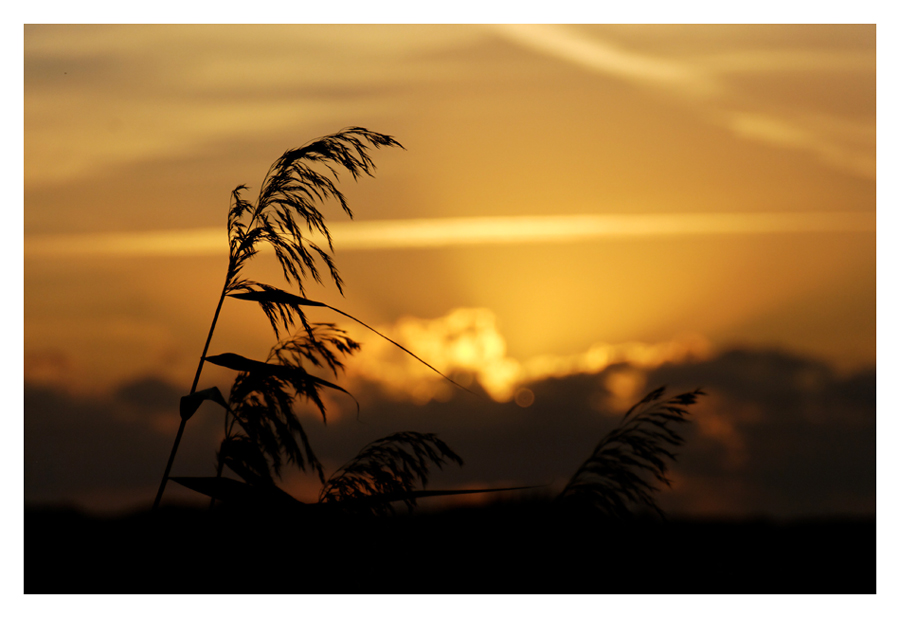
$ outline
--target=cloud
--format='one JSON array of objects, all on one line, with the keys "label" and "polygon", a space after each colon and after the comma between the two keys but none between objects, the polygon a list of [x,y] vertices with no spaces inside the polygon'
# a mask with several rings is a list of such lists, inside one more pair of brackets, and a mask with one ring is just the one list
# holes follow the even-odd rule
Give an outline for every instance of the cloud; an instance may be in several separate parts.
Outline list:
[{"label": "cloud", "polygon": [[824,362],[775,350],[735,349],[700,362],[660,367],[647,375],[648,382],[678,385],[699,383],[712,394],[710,406],[698,415],[694,433],[679,465],[684,491],[671,498],[686,501],[691,492],[722,491],[724,496],[739,477],[743,496],[729,505],[719,504],[713,510],[727,513],[755,509],[760,512],[797,516],[825,512],[844,513],[875,512],[875,368],[840,377]]},{"label": "cloud", "polygon": [[281,135],[296,128],[300,118],[314,118],[316,123],[342,125],[348,117],[391,112],[397,104],[389,102],[396,89],[415,80],[429,80],[452,71],[445,63],[439,69],[416,60],[429,53],[464,46],[483,35],[473,28],[444,26],[222,25],[29,25],[25,30],[26,157],[53,161],[53,165],[26,165],[25,185],[70,183],[86,177],[115,175],[122,167],[182,156],[202,159],[208,152],[269,135]]},{"label": "cloud", "polygon": [[[723,123],[738,136],[775,146],[803,150],[813,154],[823,163],[875,180],[875,151],[867,144],[860,146],[852,143],[852,139],[841,139],[834,135],[829,135],[826,127],[804,127],[810,121],[792,121],[767,114],[740,112],[726,112]],[[865,132],[867,127],[862,127],[859,132]]]},{"label": "cloud", "polygon": [[594,36],[585,36],[570,27],[555,25],[496,25],[492,29],[509,40],[521,45],[578,65],[590,70],[611,75],[640,84],[664,87],[668,90],[689,96],[709,97],[715,90],[717,85],[706,70],[692,64],[630,50]]},{"label": "cloud", "polygon": [[[112,394],[74,395],[57,386],[25,382],[24,391],[25,417],[24,421],[25,503],[72,503],[96,512],[149,505],[153,500],[178,423],[177,415],[179,395],[176,387],[154,376],[147,377],[121,384]],[[207,475],[212,470],[216,430],[221,428],[222,418],[200,411],[185,434],[175,469],[175,473]]]},{"label": "cloud", "polygon": [[337,454],[335,465],[371,440],[401,428],[435,432],[464,457],[465,467],[443,471],[432,480],[435,487],[485,487],[537,485],[536,493],[557,492],[603,436],[617,424],[624,410],[655,386],[667,385],[670,395],[702,387],[707,394],[692,410],[692,422],[684,431],[686,441],[673,468],[674,487],[659,494],[660,502],[669,513],[710,516],[738,516],[798,517],[875,513],[875,374],[873,369],[842,377],[821,361],[772,349],[733,349],[699,359],[684,359],[648,367],[626,361],[593,370],[541,376],[520,384],[531,393],[526,408],[512,400],[500,403],[456,391],[423,404],[385,392],[384,382],[355,382],[353,389],[362,402],[361,416],[343,415],[326,428],[312,428],[319,451]]},{"label": "cloud", "polygon": [[[496,403],[481,402],[448,386],[433,374],[384,344],[364,345],[359,363],[352,365],[348,377],[360,391],[375,387],[382,395],[368,394],[367,417],[394,416],[386,408],[412,409],[427,402],[428,417],[436,423],[445,423],[450,443],[470,443],[477,434],[498,435],[499,441],[491,448],[485,438],[476,439],[475,460],[477,466],[499,465],[498,473],[491,481],[460,471],[458,481],[497,483],[513,478],[519,484],[560,484],[625,410],[655,386],[668,385],[671,393],[703,388],[710,395],[697,407],[684,455],[675,469],[680,489],[664,495],[669,507],[676,511],[721,515],[750,513],[789,516],[819,513],[871,513],[875,504],[875,376],[873,368],[843,377],[822,361],[771,349],[733,349],[714,354],[705,340],[696,336],[659,344],[596,344],[584,353],[565,357],[546,356],[522,361],[506,357],[504,340],[488,310],[459,310],[441,319],[402,321],[388,333],[412,349],[420,350],[443,371],[458,378],[468,376],[470,388],[481,387]],[[393,404],[378,403],[386,395]],[[535,448],[547,454],[538,459]]]},{"label": "cloud", "polygon": [[[762,142],[773,147],[807,152],[826,166],[868,179],[875,179],[875,132],[862,144],[835,134],[804,119],[815,114],[803,109],[799,114],[791,106],[778,112],[763,108],[766,98],[754,89],[752,98],[734,86],[733,74],[749,74],[797,72],[801,75],[848,72],[869,77],[874,90],[875,68],[875,49],[853,49],[836,51],[815,46],[805,49],[745,49],[698,54],[665,56],[629,49],[611,42],[596,33],[587,35],[568,25],[494,25],[491,31],[513,43],[606,76],[624,80],[640,86],[655,88],[695,107],[701,117],[730,131],[738,138]],[[875,109],[864,109],[868,127],[874,128]],[[841,122],[841,116],[827,116],[827,123]],[[794,81],[791,88],[802,88],[801,82]],[[874,43],[874,28],[870,34]],[[742,41],[752,46],[754,41]]]},{"label": "cloud", "polygon": [[[403,320],[387,331],[482,396],[459,391],[388,345],[370,340],[339,382],[360,401],[360,413],[342,397],[329,397],[327,426],[312,408],[300,415],[312,446],[330,473],[373,440],[401,430],[435,432],[465,459],[465,466],[436,472],[429,487],[443,488],[535,485],[534,494],[557,492],[603,436],[617,425],[624,410],[656,386],[667,385],[670,394],[701,388],[709,394],[694,407],[678,462],[672,466],[674,486],[658,495],[663,508],[673,514],[794,517],[811,515],[872,514],[875,507],[875,369],[842,376],[822,361],[773,349],[733,349],[715,352],[699,339],[652,344],[598,345],[579,355],[519,360],[510,358],[490,311],[467,309],[433,320]],[[119,385],[105,395],[73,395],[48,383],[25,385],[25,498],[29,503],[70,501],[92,510],[150,504],[178,424],[177,403],[180,389],[152,374]],[[201,409],[188,426],[175,466],[175,474],[210,475],[222,429],[220,411]],[[315,501],[318,484],[298,472],[286,474],[283,485],[301,499]],[[191,497],[175,488],[169,499]]]},{"label": "cloud", "polygon": [[146,376],[120,385],[114,393],[114,398],[118,401],[152,411],[157,410],[169,411],[178,405],[181,397],[184,393],[173,385],[156,376]]},{"label": "cloud", "polygon": [[748,49],[705,55],[694,59],[711,72],[718,75],[736,73],[793,72],[797,71],[826,73],[840,71],[868,72],[874,69],[870,52],[851,49],[789,49]]},{"label": "cloud", "polygon": [[[460,308],[443,317],[429,320],[406,317],[391,326],[379,327],[379,331],[408,349],[414,350],[442,373],[461,376],[461,380],[474,381],[496,402],[507,402],[513,399],[518,389],[530,383],[548,378],[581,373],[597,373],[612,365],[626,363],[643,368],[655,367],[663,363],[705,356],[709,345],[700,335],[687,335],[677,340],[655,344],[629,342],[617,344],[596,343],[583,353],[566,356],[543,355],[523,361],[507,356],[505,340],[497,327],[494,313],[487,308]],[[451,388],[445,380],[383,339],[366,334],[363,351],[349,367],[349,379],[360,378],[381,385],[391,396],[423,403],[433,399],[445,399]]]},{"label": "cloud", "polygon": [[[436,248],[459,246],[573,242],[601,239],[639,239],[653,237],[840,232],[875,232],[875,214],[862,212],[784,212],[722,213],[664,213],[482,217],[473,217],[335,222],[329,227],[341,251]],[[32,259],[102,256],[187,256],[224,255],[228,252],[225,231],[220,228],[191,229],[71,235],[34,235],[25,238],[25,255]],[[327,241],[322,236],[312,234],[309,241],[324,245]],[[777,128],[769,127],[766,139],[773,139]]]}]

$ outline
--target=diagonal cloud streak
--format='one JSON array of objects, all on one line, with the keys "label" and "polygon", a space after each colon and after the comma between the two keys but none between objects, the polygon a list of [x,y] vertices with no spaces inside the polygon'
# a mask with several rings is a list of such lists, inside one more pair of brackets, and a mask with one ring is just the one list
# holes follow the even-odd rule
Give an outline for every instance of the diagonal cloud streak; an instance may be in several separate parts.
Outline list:
[{"label": "diagonal cloud streak", "polygon": [[688,95],[709,96],[717,90],[718,86],[707,70],[689,64],[638,53],[592,37],[585,37],[570,28],[558,25],[496,25],[494,30],[509,40],[524,46],[581,66],[589,70],[610,74],[629,81],[646,84],[664,86]]},{"label": "diagonal cloud streak", "polygon": [[764,143],[772,147],[804,151],[813,156],[822,164],[867,179],[875,179],[875,142],[865,129],[856,132],[863,140],[863,146],[842,140],[803,118],[787,118],[758,110],[749,113],[744,108],[755,103],[743,100],[738,107],[725,101],[739,94],[729,89],[723,76],[729,72],[747,70],[755,60],[760,62],[757,70],[798,67],[809,69],[866,72],[875,70],[875,56],[810,53],[798,55],[796,51],[760,56],[731,59],[694,57],[689,60],[675,60],[627,49],[594,36],[587,36],[566,25],[498,25],[490,27],[495,33],[518,45],[601,74],[607,75],[639,85],[663,89],[669,94],[703,107],[702,114],[708,121],[723,127],[738,138]]}]

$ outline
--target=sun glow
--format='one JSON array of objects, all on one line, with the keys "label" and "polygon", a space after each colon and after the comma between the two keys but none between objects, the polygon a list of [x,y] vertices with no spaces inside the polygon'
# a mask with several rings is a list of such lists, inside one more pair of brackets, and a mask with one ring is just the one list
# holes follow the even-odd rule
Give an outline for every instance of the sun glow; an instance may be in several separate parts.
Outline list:
[{"label": "sun glow", "polygon": [[[706,358],[710,353],[710,344],[699,335],[687,335],[671,341],[654,344],[631,342],[618,344],[596,343],[580,355],[541,355],[523,361],[507,356],[505,340],[498,329],[493,312],[485,308],[459,308],[440,318],[431,320],[404,318],[392,326],[380,327],[380,331],[425,358],[440,371],[451,376],[465,375],[478,382],[491,398],[498,402],[516,401],[522,408],[531,405],[536,398],[526,385],[543,379],[579,374],[599,373],[611,365],[627,363],[638,370],[654,368],[664,363]],[[366,337],[364,341],[365,351],[347,372],[350,377],[360,377],[379,384],[393,396],[422,403],[447,397],[449,388],[446,382],[426,367],[406,356],[388,342],[376,337]],[[634,393],[643,386],[637,373],[619,373],[610,377],[611,383],[606,385],[614,399],[633,399]]]}]

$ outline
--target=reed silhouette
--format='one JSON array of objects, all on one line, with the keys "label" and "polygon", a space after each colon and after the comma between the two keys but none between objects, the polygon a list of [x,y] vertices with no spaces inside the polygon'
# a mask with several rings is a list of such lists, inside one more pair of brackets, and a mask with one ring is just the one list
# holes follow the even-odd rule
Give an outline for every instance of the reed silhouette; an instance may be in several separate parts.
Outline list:
[{"label": "reed silhouette", "polygon": [[660,387],[650,393],[626,412],[620,425],[602,438],[590,456],[575,473],[556,499],[556,503],[567,508],[580,507],[596,510],[607,516],[622,518],[632,515],[634,508],[642,506],[650,509],[660,516],[664,515],[651,493],[660,490],[659,485],[651,483],[654,479],[665,486],[672,486],[666,474],[668,467],[666,460],[676,461],[676,454],[669,449],[683,444],[684,440],[676,430],[678,424],[687,422],[687,407],[696,403],[697,397],[704,394],[700,389],[662,400],[666,387]]},{"label": "reed silhouette", "polygon": [[[349,217],[353,214],[336,183],[341,168],[354,178],[375,173],[370,148],[403,147],[393,137],[352,126],[284,153],[268,170],[254,204],[242,197],[246,185],[234,189],[227,219],[229,254],[225,280],[189,394],[180,399],[181,422],[152,509],[159,507],[186,423],[206,400],[224,408],[224,436],[216,455],[216,477],[172,477],[175,482],[211,497],[211,508],[218,499],[230,505],[252,505],[276,510],[384,514],[393,512],[393,503],[402,502],[411,510],[421,497],[513,490],[517,488],[426,491],[431,468],[463,463],[463,459],[433,433],[398,432],[372,442],[327,479],[295,409],[303,401],[315,407],[325,423],[328,415],[321,392],[329,389],[354,397],[337,383],[345,358],[359,350],[359,344],[333,323],[310,321],[306,312],[314,307],[329,310],[351,319],[378,334],[461,389],[467,390],[424,360],[354,316],[306,296],[308,280],[322,285],[324,271],[343,295],[342,281],[331,255],[332,239],[319,206],[335,200]],[[650,393],[625,414],[621,425],[602,439],[587,461],[579,468],[553,504],[562,511],[586,510],[624,519],[643,507],[663,514],[652,497],[659,484],[668,485],[666,460],[676,459],[670,448],[683,444],[676,425],[687,421],[688,409],[702,392],[698,390],[662,401],[663,387]],[[252,359],[231,352],[207,355],[225,297],[257,303],[269,321],[277,341],[265,361]],[[317,474],[322,486],[317,504],[302,504],[276,485],[286,464]],[[287,285],[296,287],[297,294],[269,284],[243,278],[243,269],[265,243],[274,250]],[[205,362],[237,371],[227,399],[217,387],[197,389]],[[326,240],[327,250],[309,239],[313,231]],[[225,467],[242,480],[222,477]],[[330,371],[329,380],[312,372]]]},{"label": "reed silhouette", "polygon": [[[312,403],[327,420],[321,389],[332,389],[351,395],[342,387],[307,371],[327,367],[336,378],[343,366],[342,358],[358,350],[360,345],[332,323],[311,323],[304,310],[311,307],[327,308],[355,321],[383,337],[460,388],[464,388],[401,345],[351,315],[305,296],[307,278],[321,284],[323,267],[342,294],[342,280],[329,252],[333,242],[318,205],[329,200],[337,201],[348,216],[353,217],[347,201],[335,183],[340,167],[357,179],[362,175],[372,176],[375,168],[369,153],[370,148],[402,146],[394,138],[359,127],[351,127],[284,153],[268,170],[254,204],[243,198],[245,184],[234,189],[228,216],[229,257],[225,280],[189,394],[182,398],[180,408],[181,422],[152,509],[159,507],[186,424],[204,401],[211,401],[225,409],[225,435],[217,454],[217,475],[215,479],[179,479],[180,483],[216,497],[255,496],[280,494],[275,482],[285,462],[317,473],[323,486],[322,502],[330,503],[366,492],[396,493],[397,488],[412,491],[412,477],[426,484],[429,465],[451,461],[461,464],[463,460],[434,436],[409,432],[380,439],[366,452],[368,466],[359,461],[326,484],[323,471],[294,408],[299,399]],[[267,317],[277,339],[283,329],[289,333],[299,322],[302,328],[292,336],[276,343],[265,362],[230,353],[207,355],[225,297],[257,303]],[[300,295],[241,276],[245,264],[256,255],[263,243],[273,248],[287,283],[295,285]],[[218,387],[196,390],[206,362],[239,371],[226,401]],[[253,488],[252,492],[237,490],[232,480],[221,478],[226,466]],[[410,462],[403,447],[409,447],[416,455],[411,477],[406,474]],[[327,251],[309,238],[316,231],[328,243]],[[372,483],[359,483],[362,468],[372,475]],[[377,474],[372,461],[384,462],[386,474]],[[414,503],[411,493],[403,500]],[[324,172],[316,170],[313,165],[324,167]]]}]

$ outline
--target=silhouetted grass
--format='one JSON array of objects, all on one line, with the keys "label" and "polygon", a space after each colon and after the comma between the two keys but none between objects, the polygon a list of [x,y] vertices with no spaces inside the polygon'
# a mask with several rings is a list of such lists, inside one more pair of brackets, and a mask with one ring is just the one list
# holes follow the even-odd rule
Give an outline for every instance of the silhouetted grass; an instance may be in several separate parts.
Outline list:
[{"label": "silhouetted grass", "polygon": [[[303,366],[303,360],[317,367],[326,364],[335,374],[340,365],[339,357],[354,352],[359,346],[331,324],[310,324],[302,310],[299,296],[287,301],[276,296],[287,292],[242,277],[243,268],[264,243],[273,248],[287,282],[295,284],[302,294],[306,277],[322,282],[318,261],[323,262],[339,291],[342,282],[329,254],[307,237],[315,230],[325,237],[331,250],[331,238],[318,204],[329,199],[337,200],[346,214],[353,216],[344,197],[334,182],[341,167],[357,179],[361,174],[372,175],[375,168],[367,149],[401,145],[392,138],[356,126],[284,153],[268,170],[254,204],[243,198],[244,184],[234,190],[227,220],[229,256],[225,280],[189,395],[181,403],[181,423],[153,507],[159,506],[186,423],[204,400],[211,400],[226,409],[226,433],[219,455],[219,475],[224,465],[255,482],[272,482],[270,467],[279,474],[283,457],[303,469],[308,465],[325,478],[292,405],[298,397],[313,402],[325,417],[325,410],[320,394],[322,388],[345,390],[331,382],[310,374]],[[228,294],[259,303],[278,338],[281,326],[289,332],[298,320],[305,332],[275,347],[268,362],[254,361],[233,353],[206,356],[223,303]],[[216,387],[197,392],[203,366],[208,361],[240,371],[227,403]],[[325,167],[324,173],[310,167],[313,162]],[[243,432],[235,433],[236,424]]]},{"label": "silhouetted grass", "polygon": [[666,474],[668,467],[667,460],[675,461],[676,455],[671,449],[683,444],[683,439],[676,430],[676,426],[687,421],[687,407],[696,403],[697,397],[704,394],[700,389],[663,400],[664,386],[650,393],[626,412],[619,426],[602,438],[590,456],[575,473],[556,500],[557,504],[569,508],[579,507],[596,510],[605,515],[621,518],[630,516],[634,507],[646,507],[663,516],[652,494],[660,489],[658,484],[671,486]]},{"label": "silhouetted grass", "polygon": [[[321,264],[341,292],[343,283],[329,252],[333,243],[319,205],[328,200],[336,200],[347,215],[353,215],[336,183],[339,168],[349,172],[354,179],[375,172],[369,149],[400,145],[394,138],[358,127],[352,127],[286,152],[270,167],[254,204],[244,198],[244,184],[234,189],[228,217],[229,260],[224,284],[190,392],[180,402],[181,423],[153,507],[158,509],[185,425],[204,401],[211,401],[225,409],[224,437],[217,454],[216,479],[178,479],[183,484],[216,498],[239,499],[264,496],[283,502],[275,483],[285,463],[316,472],[323,485],[322,502],[331,504],[354,497],[354,504],[364,494],[407,492],[403,500],[414,505],[414,481],[426,482],[428,465],[462,461],[448,446],[430,434],[394,434],[371,445],[326,485],[323,468],[294,409],[301,402],[311,403],[327,419],[322,389],[331,389],[353,396],[341,386],[310,372],[327,368],[336,379],[343,366],[342,358],[356,352],[360,346],[334,324],[310,322],[304,311],[312,306],[332,310],[370,329],[443,376],[436,368],[358,319],[329,305],[304,297],[306,279],[322,283]],[[299,324],[300,330],[275,345],[266,361],[253,360],[231,352],[207,355],[225,297],[258,303],[278,339],[283,330],[289,333]],[[262,244],[273,248],[287,283],[296,287],[300,295],[242,277],[244,267],[258,252]],[[227,401],[217,387],[196,390],[205,362],[238,371]],[[221,478],[225,466],[254,489],[240,490],[233,481]],[[315,231],[327,240],[327,251],[309,238]],[[374,512],[392,508],[389,501],[380,500],[379,505],[366,507]]]},{"label": "silhouetted grass", "polygon": [[319,501],[325,504],[348,504],[350,509],[375,514],[393,513],[391,501],[403,501],[410,510],[416,503],[416,495],[413,493],[419,481],[423,488],[427,485],[430,464],[440,467],[445,463],[452,462],[462,466],[463,460],[444,443],[433,434],[423,434],[415,432],[400,432],[375,441],[368,445],[354,458],[339,469],[324,485],[320,494]]},{"label": "silhouetted grass", "polygon": [[[273,511],[384,514],[393,513],[392,503],[403,502],[411,509],[419,497],[513,489],[425,491],[431,467],[462,463],[461,457],[433,434],[399,432],[372,442],[328,479],[297,414],[297,405],[310,404],[327,420],[323,389],[352,395],[336,382],[346,357],[358,351],[359,345],[334,324],[313,322],[305,314],[310,307],[335,311],[374,331],[359,319],[304,295],[308,278],[321,284],[323,269],[341,292],[343,283],[329,252],[333,243],[319,205],[328,200],[337,201],[348,216],[353,214],[335,182],[340,168],[357,178],[375,171],[368,149],[400,145],[392,137],[353,127],[286,152],[271,166],[253,203],[243,197],[246,185],[234,189],[227,220],[229,257],[225,280],[190,393],[181,399],[181,423],[153,508],[158,509],[185,424],[206,400],[225,409],[224,436],[217,454],[216,478],[179,477],[175,481],[212,498],[242,508],[264,505]],[[622,425],[603,438],[586,462],[580,467],[554,503],[557,510],[570,511],[581,505],[604,516],[629,517],[636,508],[648,508],[662,514],[652,497],[659,484],[668,485],[666,460],[676,457],[670,449],[683,443],[675,425],[684,421],[700,390],[662,401],[663,388],[655,390],[625,414]],[[209,347],[225,297],[258,303],[278,339],[284,331],[292,334],[278,341],[264,362],[231,352],[208,355]],[[276,486],[286,464],[316,473],[323,485],[317,505],[302,504]],[[242,277],[244,268],[264,244],[273,248],[287,284],[295,287],[299,294]],[[206,361],[238,372],[226,400],[217,387],[196,390]],[[442,376],[439,371],[402,346],[377,333]],[[314,231],[327,241],[327,250],[308,238]],[[221,477],[226,467],[242,481]],[[325,370],[332,374],[328,380],[312,372]]]}]

